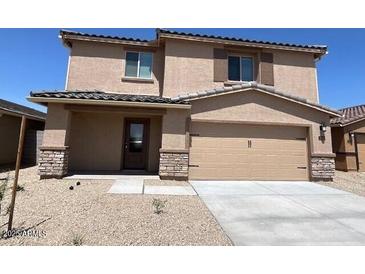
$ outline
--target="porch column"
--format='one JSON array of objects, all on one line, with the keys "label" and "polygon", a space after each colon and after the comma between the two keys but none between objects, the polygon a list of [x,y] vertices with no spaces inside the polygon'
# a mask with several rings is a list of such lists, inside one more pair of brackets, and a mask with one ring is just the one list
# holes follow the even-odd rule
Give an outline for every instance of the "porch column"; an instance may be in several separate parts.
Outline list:
[{"label": "porch column", "polygon": [[335,154],[329,153],[331,154],[312,154],[311,159],[311,180],[316,181],[332,181],[335,174]]},{"label": "porch column", "polygon": [[[313,124],[310,130],[311,144],[310,167],[310,177],[312,181],[332,181],[334,177],[335,173],[335,155],[332,151],[332,146],[331,127],[327,126],[325,132],[321,131],[321,123]],[[328,116],[326,121],[324,118],[324,124],[329,125],[331,123]]]},{"label": "porch column", "polygon": [[71,114],[69,110],[65,110],[63,104],[49,104],[48,109],[42,145],[40,149],[39,166],[39,174],[41,179],[48,178],[60,178],[66,175],[68,171],[68,165],[69,151],[68,142]]},{"label": "porch column", "polygon": [[189,116],[188,110],[172,109],[168,109],[166,113],[163,117],[162,126],[162,143],[160,153],[159,175],[161,179],[186,180],[188,179],[189,149],[188,142],[188,114]]}]

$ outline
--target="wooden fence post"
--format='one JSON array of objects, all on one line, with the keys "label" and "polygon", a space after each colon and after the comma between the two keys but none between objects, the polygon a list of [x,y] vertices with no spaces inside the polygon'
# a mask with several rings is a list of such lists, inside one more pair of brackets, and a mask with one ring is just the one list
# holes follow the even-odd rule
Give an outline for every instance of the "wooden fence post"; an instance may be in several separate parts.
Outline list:
[{"label": "wooden fence post", "polygon": [[16,194],[17,187],[18,183],[19,171],[21,164],[22,155],[23,149],[24,139],[26,123],[26,118],[23,114],[21,122],[20,134],[19,138],[17,154],[16,163],[15,176],[12,191],[12,196],[11,200],[9,216],[8,227],[8,231],[12,230],[13,215],[14,211]]}]

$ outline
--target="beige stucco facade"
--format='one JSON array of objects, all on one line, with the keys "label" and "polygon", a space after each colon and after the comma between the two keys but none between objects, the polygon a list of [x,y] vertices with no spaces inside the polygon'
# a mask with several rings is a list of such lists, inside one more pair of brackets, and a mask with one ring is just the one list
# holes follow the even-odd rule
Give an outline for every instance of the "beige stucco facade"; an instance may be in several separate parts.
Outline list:
[{"label": "beige stucco facade", "polygon": [[[241,133],[252,129],[263,134],[260,138],[263,149],[278,144],[293,146],[293,150],[287,152],[289,156],[297,159],[297,153],[302,157],[298,163],[298,169],[291,170],[292,178],[301,179],[332,179],[334,169],[331,137],[330,118],[336,116],[335,112],[307,102],[318,103],[316,58],[322,54],[307,48],[301,50],[281,47],[227,45],[223,42],[214,42],[201,39],[184,39],[166,38],[138,45],[131,42],[113,43],[104,39],[97,41],[87,40],[84,36],[79,39],[67,38],[70,54],[66,91],[84,90],[137,95],[148,95],[171,98],[184,94],[196,94],[195,98],[186,96],[186,106],[182,107],[175,101],[169,100],[169,106],[151,102],[148,107],[135,101],[121,102],[117,100],[97,99],[92,100],[63,98],[40,102],[48,104],[48,114],[43,146],[48,151],[43,164],[44,175],[52,175],[52,169],[47,161],[53,157],[60,160],[56,165],[57,175],[62,176],[71,170],[85,170],[124,171],[125,125],[127,118],[136,117],[149,120],[149,130],[147,164],[146,171],[158,173],[161,178],[188,179],[193,136],[198,141],[199,134],[197,124],[202,124],[207,133],[216,131],[217,147],[220,141],[220,130],[224,128],[233,134],[236,142]],[[254,80],[265,85],[250,83],[248,89],[221,89],[238,83],[227,80],[226,75],[228,70],[227,59],[229,55],[252,56],[254,63]],[[126,51],[148,51],[153,53],[152,79],[129,79],[125,77]],[[262,150],[251,156],[260,168],[264,171],[266,154]],[[285,156],[285,150],[272,149],[273,153],[285,158],[290,165],[291,160]],[[279,180],[285,177],[285,172],[271,165]],[[210,90],[221,87],[218,95],[211,90],[201,97],[199,91]],[[276,133],[277,139],[271,138],[270,132]],[[326,132],[319,129],[327,126]],[[247,178],[241,174],[236,178]],[[195,152],[202,148],[193,147]],[[261,178],[253,175],[251,178]]]},{"label": "beige stucco facade", "polygon": [[[125,57],[126,51],[140,51],[138,47],[134,49],[130,46],[82,41],[74,41],[70,50],[70,57],[66,90],[99,90],[107,92],[144,94],[151,95],[161,95],[165,97],[173,97],[188,92],[200,91],[230,85],[229,81],[214,82],[214,49],[225,47],[221,44],[186,41],[170,39],[166,39],[165,43],[159,47],[151,49],[143,49],[143,51],[149,51],[153,53],[153,60],[152,79],[146,81],[135,79],[131,80],[125,79]],[[318,102],[316,67],[314,54],[305,52],[294,52],[282,50],[264,50],[273,54],[274,59],[273,68],[274,87],[280,91],[307,99],[313,102]],[[261,49],[251,49],[243,48],[241,53],[235,49],[227,48],[227,55],[245,55],[247,51],[252,55],[264,51]],[[260,63],[255,63],[259,72]],[[260,71],[256,80],[260,82]]]},{"label": "beige stucco facade", "polygon": [[303,98],[307,98],[309,101],[318,103],[317,76],[317,70],[313,54],[284,51],[275,51],[273,55],[274,57],[274,85],[276,89]]},{"label": "beige stucco facade", "polygon": [[70,49],[70,57],[66,87],[67,90],[98,90],[107,92],[122,93],[129,94],[133,89],[133,93],[140,94],[154,95],[159,96],[162,90],[163,80],[163,72],[164,52],[163,48],[153,50],[153,62],[152,77],[151,81],[142,82],[137,80],[129,79],[125,78],[125,54],[128,49],[120,45],[100,43],[94,43],[82,41],[78,41],[73,43],[72,49]]}]

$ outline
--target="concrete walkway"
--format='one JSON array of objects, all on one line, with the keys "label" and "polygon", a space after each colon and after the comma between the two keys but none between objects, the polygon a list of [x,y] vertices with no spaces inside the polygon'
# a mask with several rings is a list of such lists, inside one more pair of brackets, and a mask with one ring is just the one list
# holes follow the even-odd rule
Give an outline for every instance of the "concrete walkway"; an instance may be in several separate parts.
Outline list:
[{"label": "concrete walkway", "polygon": [[346,192],[309,182],[280,182],[226,181],[190,181],[196,191],[216,218],[235,245],[365,245],[365,198]]},{"label": "concrete walkway", "polygon": [[127,176],[124,178],[115,180],[115,181],[107,193],[122,194],[143,194],[166,195],[197,195],[193,188],[189,185],[190,186],[168,186],[148,185],[144,185],[144,179],[154,179],[149,176]]}]

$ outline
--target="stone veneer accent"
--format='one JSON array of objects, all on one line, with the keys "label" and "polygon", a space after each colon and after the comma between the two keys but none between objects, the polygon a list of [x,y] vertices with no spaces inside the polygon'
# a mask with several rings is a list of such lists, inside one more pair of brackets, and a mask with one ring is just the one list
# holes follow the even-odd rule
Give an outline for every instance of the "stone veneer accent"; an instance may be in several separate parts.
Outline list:
[{"label": "stone veneer accent", "polygon": [[318,155],[320,156],[312,156],[311,159],[311,176],[312,180],[317,181],[332,181],[335,174],[335,160],[334,156],[322,156]]},{"label": "stone veneer accent", "polygon": [[48,178],[61,178],[67,174],[68,170],[68,165],[69,149],[66,147],[40,147],[39,168],[39,174],[41,179]]},{"label": "stone veneer accent", "polygon": [[159,175],[161,179],[188,180],[188,172],[189,154],[188,150],[162,150],[161,148],[160,153]]}]

